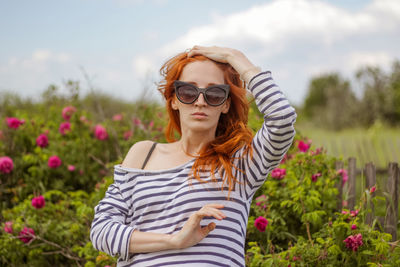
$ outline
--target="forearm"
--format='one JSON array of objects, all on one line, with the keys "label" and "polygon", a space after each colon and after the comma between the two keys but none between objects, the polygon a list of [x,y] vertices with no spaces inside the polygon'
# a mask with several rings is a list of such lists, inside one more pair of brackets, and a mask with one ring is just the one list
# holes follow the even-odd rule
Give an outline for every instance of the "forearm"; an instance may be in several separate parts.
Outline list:
[{"label": "forearm", "polygon": [[171,240],[172,236],[168,234],[152,233],[146,232],[142,232],[135,230],[132,234],[130,239],[129,246],[129,253],[139,253],[154,252],[172,249],[176,249],[176,247]]}]

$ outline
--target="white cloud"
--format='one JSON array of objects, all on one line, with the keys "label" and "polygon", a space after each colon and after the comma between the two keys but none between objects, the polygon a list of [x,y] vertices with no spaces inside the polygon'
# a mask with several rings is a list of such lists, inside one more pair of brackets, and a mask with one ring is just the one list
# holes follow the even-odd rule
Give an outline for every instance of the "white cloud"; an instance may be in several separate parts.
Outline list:
[{"label": "white cloud", "polygon": [[400,1],[394,0],[375,0],[363,9],[353,12],[339,8],[325,2],[314,0],[276,0],[268,3],[257,5],[236,14],[220,16],[213,12],[213,23],[193,28],[176,40],[165,45],[150,54],[141,54],[135,65],[136,69],[147,68],[150,64],[153,68],[163,60],[197,44],[204,45],[217,45],[234,47],[245,52],[254,63],[265,68],[272,68],[277,74],[280,70],[286,81],[278,81],[287,89],[289,98],[295,99],[298,104],[305,95],[307,80],[317,73],[332,71],[345,72],[345,76],[350,76],[352,71],[365,64],[386,65],[400,55],[400,51],[389,46],[387,40],[400,37]]}]

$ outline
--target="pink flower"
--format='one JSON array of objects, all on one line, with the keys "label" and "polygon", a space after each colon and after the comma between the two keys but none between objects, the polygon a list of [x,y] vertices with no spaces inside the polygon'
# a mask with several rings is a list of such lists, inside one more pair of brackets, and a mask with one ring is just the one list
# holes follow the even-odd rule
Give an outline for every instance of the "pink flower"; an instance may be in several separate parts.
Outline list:
[{"label": "pink flower", "polygon": [[54,169],[59,167],[62,163],[61,159],[58,156],[54,155],[50,157],[48,161],[48,165],[49,167]]},{"label": "pink flower", "polygon": [[121,114],[115,114],[112,118],[113,121],[121,121],[123,119],[123,115]]},{"label": "pink flower", "polygon": [[34,197],[31,202],[32,206],[37,209],[40,209],[44,207],[45,205],[45,200],[43,196],[41,195],[37,197]]},{"label": "pink flower", "polygon": [[62,116],[64,119],[65,120],[69,121],[72,115],[76,112],[76,108],[73,106],[66,106],[68,107],[64,107],[62,111]]},{"label": "pink flower", "polygon": [[285,169],[278,168],[274,169],[271,173],[271,177],[276,179],[279,180],[283,179],[284,178],[286,174],[286,170]]},{"label": "pink flower", "polygon": [[345,242],[347,248],[353,250],[353,251],[357,251],[360,246],[363,245],[362,236],[360,233],[358,234],[353,236],[351,235],[346,238],[343,242]]},{"label": "pink flower", "polygon": [[5,221],[4,231],[10,234],[12,234],[13,230],[12,225],[13,227],[13,222],[11,221],[7,221],[6,223]]},{"label": "pink flower", "polygon": [[98,124],[99,125],[96,125],[94,130],[95,136],[98,140],[106,140],[108,138],[108,134],[106,130],[102,125]]},{"label": "pink flower", "polygon": [[350,213],[351,217],[356,217],[358,215],[359,211],[360,210],[352,210],[354,211],[350,211]]},{"label": "pink flower", "polygon": [[356,230],[357,228],[356,224],[352,224],[351,226],[351,230]]},{"label": "pink flower", "polygon": [[43,148],[48,146],[48,137],[44,134],[42,134],[38,136],[36,140],[37,147],[38,146]]},{"label": "pink flower", "polygon": [[255,220],[254,224],[257,229],[261,232],[265,232],[265,230],[268,224],[268,220],[265,218],[261,216],[260,216]]},{"label": "pink flower", "polygon": [[298,146],[297,144],[298,149],[302,152],[306,152],[308,151],[310,147],[310,143],[305,143],[305,142],[301,140],[298,142]]},{"label": "pink flower", "polygon": [[317,174],[313,174],[311,178],[313,182],[316,182],[319,176],[320,178],[321,174],[322,173],[315,173]]},{"label": "pink flower", "polygon": [[336,172],[342,176],[342,187],[348,180],[348,175],[347,170],[343,169],[340,169]]},{"label": "pink flower", "polygon": [[[265,204],[267,200],[267,197],[264,195],[262,195],[256,198],[256,204],[257,206],[261,206],[261,204]],[[265,206],[267,205],[263,205],[263,208],[267,207]]]},{"label": "pink flower", "polygon": [[125,132],[123,136],[124,139],[126,140],[130,139],[133,135],[133,131],[131,130],[129,130]]},{"label": "pink flower", "polygon": [[74,165],[68,165],[67,170],[68,168],[68,171],[72,172],[76,170],[74,169],[76,169]]},{"label": "pink flower", "polygon": [[375,192],[376,190],[376,186],[375,185],[371,187],[370,192],[371,194]]},{"label": "pink flower", "polygon": [[68,122],[63,122],[60,124],[59,131],[62,135],[64,135],[71,130],[71,124]]},{"label": "pink flower", "polygon": [[148,126],[150,129],[154,126],[154,121],[151,121]]},{"label": "pink flower", "polygon": [[133,121],[134,125],[138,126],[142,124],[141,120],[137,118],[134,118]]},{"label": "pink flower", "polygon": [[348,214],[349,214],[349,212],[344,210],[343,209],[341,213],[345,215]]},{"label": "pink flower", "polygon": [[4,174],[6,174],[10,173],[13,169],[14,165],[13,166],[13,162],[11,158],[6,156],[2,156],[4,157],[0,157],[0,172]]},{"label": "pink flower", "polygon": [[320,148],[316,148],[316,150],[315,151],[311,151],[311,155],[318,155],[322,153],[323,149],[321,146]]},{"label": "pink flower", "polygon": [[25,122],[25,120],[20,120],[17,118],[11,117],[7,117],[6,120],[7,124],[9,128],[18,129],[20,125],[24,124]]},{"label": "pink flower", "polygon": [[288,158],[287,154],[285,154],[280,163],[280,164],[284,164],[287,160]]},{"label": "pink flower", "polygon": [[33,229],[32,228],[24,227],[24,229],[20,231],[18,238],[23,242],[25,243],[29,243],[32,239],[34,235],[35,234]]}]

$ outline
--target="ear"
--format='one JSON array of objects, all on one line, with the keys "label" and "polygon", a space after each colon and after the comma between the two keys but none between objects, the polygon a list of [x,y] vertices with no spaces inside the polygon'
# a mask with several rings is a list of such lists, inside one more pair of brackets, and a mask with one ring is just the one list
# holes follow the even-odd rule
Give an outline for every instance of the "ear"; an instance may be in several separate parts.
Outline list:
[{"label": "ear", "polygon": [[171,102],[171,106],[173,110],[178,110],[178,108],[177,101],[178,101],[176,97],[177,96],[174,96]]},{"label": "ear", "polygon": [[220,111],[224,114],[228,113],[229,109],[230,109],[231,99],[229,96],[228,98],[223,105],[222,111]]}]

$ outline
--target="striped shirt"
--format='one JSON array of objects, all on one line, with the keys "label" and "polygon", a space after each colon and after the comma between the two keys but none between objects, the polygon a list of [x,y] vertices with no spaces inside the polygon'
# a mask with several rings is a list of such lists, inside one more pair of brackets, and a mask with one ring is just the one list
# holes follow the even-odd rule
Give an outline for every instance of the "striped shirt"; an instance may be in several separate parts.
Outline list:
[{"label": "striped shirt", "polygon": [[[244,146],[233,155],[233,164],[241,169],[233,168],[233,173],[239,182],[227,199],[228,189],[221,190],[221,176],[215,172],[216,182],[202,183],[192,177],[191,170],[194,160],[173,168],[164,170],[145,170],[129,168],[117,164],[114,169],[114,183],[109,186],[105,196],[95,208],[95,216],[92,224],[90,237],[95,248],[113,256],[119,255],[118,266],[245,266],[245,245],[246,231],[251,201],[256,191],[264,182],[269,172],[277,166],[292,143],[295,133],[293,125],[296,119],[296,113],[273,80],[270,72],[262,72],[252,78],[249,84],[249,89],[252,93],[259,109],[264,115],[264,122],[261,128],[255,135],[252,142],[253,150],[253,158],[246,154]],[[129,254],[129,240],[134,229],[144,232],[149,232],[170,234],[177,233],[183,226],[189,216],[205,205],[213,203],[224,204],[223,212],[227,217],[220,221],[206,216],[201,222],[202,227],[213,221],[217,227],[199,243],[189,248],[148,253]],[[205,171],[200,174],[203,180],[210,181],[210,174]]]}]

